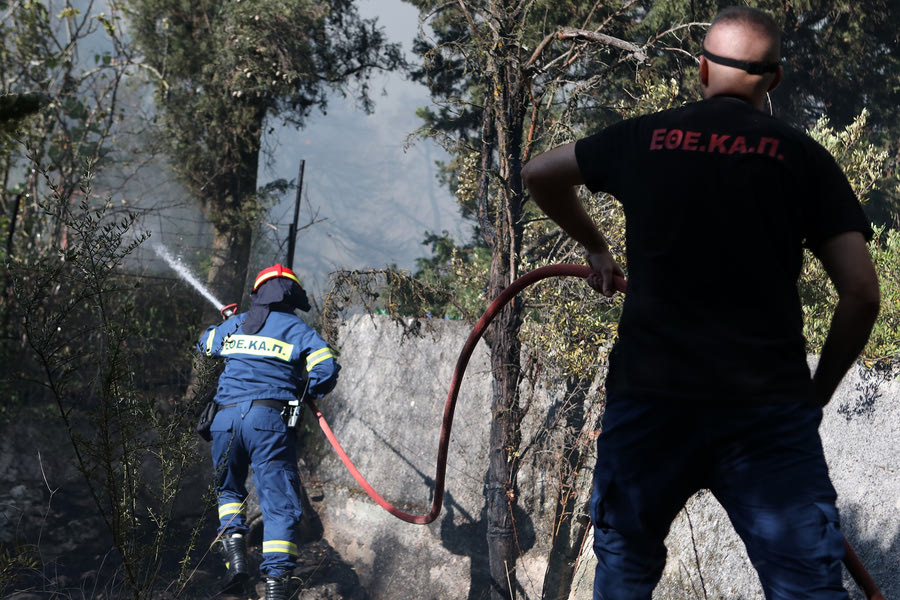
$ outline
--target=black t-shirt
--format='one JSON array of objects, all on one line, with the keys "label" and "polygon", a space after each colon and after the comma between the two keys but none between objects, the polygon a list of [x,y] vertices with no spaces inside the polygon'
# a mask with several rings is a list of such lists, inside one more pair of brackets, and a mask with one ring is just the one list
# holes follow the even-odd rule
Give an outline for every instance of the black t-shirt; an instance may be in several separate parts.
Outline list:
[{"label": "black t-shirt", "polygon": [[612,394],[643,398],[752,401],[805,398],[811,389],[802,330],[802,313],[797,287],[804,245],[813,249],[835,234],[856,230],[870,238],[871,228],[847,180],[829,153],[811,138],[737,98],[717,97],[675,109],[623,121],[576,143],[578,165],[589,190],[609,192],[622,203],[626,218],[628,288],[619,327],[619,339],[611,357],[607,391]]}]

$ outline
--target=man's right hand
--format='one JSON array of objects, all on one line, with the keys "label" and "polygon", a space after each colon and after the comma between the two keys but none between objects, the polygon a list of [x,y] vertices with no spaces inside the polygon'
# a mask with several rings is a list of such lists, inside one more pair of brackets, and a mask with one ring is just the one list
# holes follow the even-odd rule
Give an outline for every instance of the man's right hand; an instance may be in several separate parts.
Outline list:
[{"label": "man's right hand", "polygon": [[624,272],[608,250],[598,251],[588,251],[586,255],[587,262],[592,271],[587,280],[588,285],[598,292],[607,297],[611,297],[618,291],[625,292]]}]

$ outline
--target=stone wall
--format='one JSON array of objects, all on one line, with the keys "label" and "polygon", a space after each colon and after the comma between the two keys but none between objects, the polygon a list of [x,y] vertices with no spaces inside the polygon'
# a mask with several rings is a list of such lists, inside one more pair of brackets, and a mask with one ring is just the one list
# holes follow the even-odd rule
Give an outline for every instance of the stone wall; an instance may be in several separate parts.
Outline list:
[{"label": "stone wall", "polygon": [[[461,389],[453,421],[443,509],[437,520],[428,525],[411,525],[388,514],[361,491],[314,423],[304,458],[311,477],[313,504],[330,544],[349,562],[372,597],[416,600],[468,598],[470,587],[483,590],[488,586],[486,526],[483,512],[491,391],[487,349],[481,341],[472,356]],[[469,329],[465,324],[438,320],[428,321],[418,334],[411,334],[383,318],[364,316],[349,320],[340,331],[340,361],[343,366],[339,386],[319,406],[345,450],[373,487],[390,502],[410,514],[425,515],[431,508],[439,435],[452,372]],[[524,511],[516,514],[520,547],[526,551],[518,567],[527,597],[539,597],[549,540],[549,531],[534,532],[548,508],[540,505],[534,514]]]}]

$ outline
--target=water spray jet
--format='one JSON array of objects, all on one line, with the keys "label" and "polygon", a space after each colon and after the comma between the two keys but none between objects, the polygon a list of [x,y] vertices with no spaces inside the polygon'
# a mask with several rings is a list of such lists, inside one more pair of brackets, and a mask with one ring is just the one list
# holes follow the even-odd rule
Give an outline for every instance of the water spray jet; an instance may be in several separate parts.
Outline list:
[{"label": "water spray jet", "polygon": [[175,257],[163,246],[159,242],[155,242],[150,244],[156,254],[168,264],[176,273],[180,278],[189,284],[215,307],[225,319],[233,315],[238,307],[237,303],[233,303],[226,305],[215,297],[188,269],[179,259]]}]

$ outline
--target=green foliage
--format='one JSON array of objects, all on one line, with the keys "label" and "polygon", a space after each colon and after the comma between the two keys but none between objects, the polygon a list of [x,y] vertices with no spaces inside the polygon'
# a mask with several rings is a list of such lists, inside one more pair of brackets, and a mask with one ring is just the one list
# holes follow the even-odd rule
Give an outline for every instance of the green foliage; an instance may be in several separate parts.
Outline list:
[{"label": "green foliage", "polygon": [[[76,464],[121,559],[123,582],[133,598],[147,597],[159,579],[163,551],[174,547],[186,550],[183,542],[175,543],[171,515],[186,471],[195,460],[195,438],[188,424],[193,415],[188,408],[162,411],[151,395],[142,394],[137,387],[133,358],[146,346],[134,312],[137,287],[124,278],[123,263],[145,238],[134,231],[135,217],[110,215],[107,202],[94,207],[85,200],[73,205],[51,184],[52,193],[40,200],[41,210],[57,216],[65,230],[64,243],[52,245],[40,255],[18,257],[10,266],[16,297],[15,313],[22,325],[24,359],[17,366],[24,378],[38,384],[53,401],[73,449]],[[91,197],[89,174],[81,187],[81,198]],[[148,486],[150,474],[158,485]]]},{"label": "green foliage", "polygon": [[888,157],[888,151],[868,141],[870,132],[867,128],[870,112],[864,109],[850,124],[840,131],[835,131],[827,117],[822,116],[808,133],[828,150],[842,168],[859,199],[865,203],[878,181],[883,175]]},{"label": "green foliage", "polygon": [[[882,302],[879,316],[874,326],[867,345],[862,354],[863,360],[868,364],[875,361],[900,359],[900,231],[879,226],[874,226],[875,234],[869,246],[879,279]],[[837,302],[837,295],[820,264],[808,255],[800,287],[805,323],[804,331],[810,352],[816,353],[820,352],[828,332],[831,318]]]},{"label": "green foliage", "polygon": [[164,115],[169,146],[176,172],[200,198],[214,198],[224,190],[208,190],[222,167],[257,168],[243,163],[251,151],[258,147],[264,118],[279,117],[301,126],[314,108],[325,108],[327,93],[353,82],[363,104],[368,106],[367,81],[374,69],[398,67],[401,63],[399,46],[388,44],[374,22],[360,19],[350,1],[267,0],[255,2],[193,2],[188,6],[177,0],[130,0],[135,45],[142,50],[158,76],[158,100]]},{"label": "green foliage", "polygon": [[807,1],[796,5],[785,0],[761,3],[771,6],[777,15],[782,16],[785,30],[784,55],[786,59],[786,76],[781,88],[775,92],[776,108],[784,104],[790,120],[807,127],[824,112],[840,127],[848,126],[865,108],[872,114],[873,133],[878,140],[896,143],[899,119],[900,90],[895,83],[900,72],[900,56],[896,51],[900,21],[900,6],[890,0],[875,0],[863,3],[840,0]]},{"label": "green foliage", "polygon": [[[43,252],[47,243],[60,243],[63,232],[56,215],[40,209],[37,199],[47,188],[36,164],[40,163],[60,193],[70,199],[79,192],[79,183],[84,163],[89,162],[99,169],[109,158],[109,136],[115,118],[117,92],[125,69],[114,32],[102,26],[96,14],[64,9],[58,14],[51,13],[45,3],[20,0],[9,3],[0,26],[0,37],[4,42],[0,50],[0,204],[4,216],[5,252],[10,257]],[[78,58],[86,46],[95,43],[110,43],[116,50],[97,55],[95,64]]]},{"label": "green foliage", "polygon": [[47,96],[37,93],[24,93],[20,94],[7,94],[0,96],[0,124],[5,135],[12,135],[27,117],[36,113],[49,104],[50,100]]},{"label": "green foliage", "polygon": [[[58,214],[45,208],[37,199],[47,191],[49,181],[64,204],[72,204],[82,192],[79,185],[85,162],[91,162],[96,169],[109,158],[107,147],[115,112],[116,94],[124,69],[120,61],[101,62],[78,61],[79,54],[90,42],[111,41],[94,14],[68,10],[53,14],[45,3],[20,0],[7,3],[0,29],[3,44],[0,48],[0,208],[0,221],[4,241],[0,253],[4,266],[34,259],[52,250],[53,245],[65,245],[67,232]],[[19,334],[20,322],[14,315],[15,299],[8,274],[4,279],[0,307],[0,329],[3,339],[15,340]],[[6,400],[0,413],[6,418],[18,412],[25,399],[21,385],[14,378],[3,378],[0,389]],[[19,349],[11,342],[4,347],[3,361],[17,367],[20,363],[12,358]]]},{"label": "green foliage", "polygon": [[[411,276],[405,272],[392,267],[384,269],[362,270],[339,270],[332,273],[330,290],[325,299],[321,314],[320,327],[324,338],[334,345],[338,339],[338,328],[348,315],[358,312],[359,307],[369,314],[387,314],[394,322],[411,332],[421,327],[418,317],[460,314],[464,311],[449,290],[443,287],[436,287],[424,280]],[[431,309],[444,312],[440,314],[432,314]]]},{"label": "green foliage", "polygon": [[[535,286],[527,291],[526,303],[532,309],[527,312],[520,337],[526,346],[541,354],[549,368],[576,379],[590,381],[605,369],[609,351],[617,334],[617,324],[623,299],[621,295],[607,299],[591,290],[583,281],[570,278]],[[578,247],[554,225],[535,211],[535,219],[526,231],[526,246],[530,250],[523,265],[530,269],[557,262],[584,263]],[[617,260],[627,270],[625,255],[625,220],[621,204],[609,195],[601,194],[591,197],[582,189],[587,210],[606,237]],[[656,79],[645,78],[635,88],[640,94],[629,102],[622,101],[615,108],[622,119],[675,106],[680,102],[678,83],[673,79]],[[584,135],[584,128],[594,126],[593,122],[577,126],[572,117],[564,114],[548,131],[546,138],[551,146],[571,142],[579,132]]]},{"label": "green foliage", "polygon": [[406,309],[410,314],[417,315],[427,313],[435,317],[455,319],[476,319],[484,310],[486,303],[483,291],[482,276],[487,269],[490,259],[490,253],[486,247],[470,245],[458,247],[445,231],[441,236],[430,232],[422,244],[431,245],[432,257],[416,259],[418,269],[414,275],[415,279],[435,291],[430,294],[428,305],[421,307],[410,306]]},{"label": "green foliage", "polygon": [[16,542],[7,546],[0,546],[0,594],[7,598],[7,593],[11,592],[20,572],[28,570],[33,570],[38,567],[38,555],[37,548],[29,545],[21,545]]},{"label": "green foliage", "polygon": [[342,321],[338,315],[359,305],[369,314],[388,314],[399,322],[408,315],[406,309],[411,305],[423,306],[430,295],[430,288],[411,277],[405,272],[392,268],[367,270],[339,270],[332,273],[330,290],[325,299],[322,316],[323,326],[323,334],[327,340],[337,340],[337,327]]},{"label": "green foliage", "polygon": [[242,294],[250,260],[254,226],[260,222],[267,206],[256,187],[262,139],[268,121],[280,118],[299,127],[314,109],[325,109],[328,93],[353,91],[363,108],[370,108],[369,79],[375,70],[397,68],[403,63],[399,45],[389,44],[374,21],[360,18],[353,2],[346,0],[203,0],[189,3],[181,0],[125,0],[130,12],[134,47],[142,53],[155,84],[161,134],[174,174],[201,206],[214,229],[214,250],[208,277],[219,295],[236,298]]},{"label": "green foliage", "polygon": [[542,363],[558,375],[588,381],[605,366],[609,351],[617,334],[617,323],[623,297],[619,296],[610,301],[592,291],[582,279],[568,278],[534,286],[528,293],[528,303],[531,309],[522,328],[521,337],[527,346],[540,354]]},{"label": "green foliage", "polygon": [[[564,278],[533,286],[526,291],[527,311],[520,336],[525,345],[541,355],[546,367],[564,376],[589,382],[605,369],[609,351],[617,334],[617,325],[623,299],[621,293],[608,299],[590,289],[582,279]],[[583,264],[584,260],[580,248],[546,219],[534,223],[526,235],[535,251],[532,259],[526,259],[523,264],[529,270],[557,262]],[[585,198],[586,208],[605,235],[618,262],[627,269],[624,257],[624,214],[619,203],[610,196],[603,194]]]},{"label": "green foliage", "polygon": [[[864,358],[870,360],[895,357],[900,353],[900,338],[898,325],[900,321],[899,286],[900,258],[900,232],[875,225],[875,235],[869,245],[880,281],[882,300],[882,309],[863,354]],[[868,141],[866,126],[867,112],[863,111],[852,123],[842,130],[835,130],[824,116],[809,133],[833,155],[846,174],[854,190],[864,203],[883,175],[888,158],[887,152],[879,149]],[[805,334],[810,352],[819,353],[826,338],[837,299],[835,291],[819,261],[807,252],[799,287],[805,320]]]},{"label": "green foliage", "polygon": [[869,343],[863,356],[870,360],[889,358],[896,360],[900,357],[900,231],[895,229],[887,230],[883,227],[877,227],[870,249],[880,281],[880,289],[882,301],[880,314],[871,334]]}]

